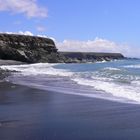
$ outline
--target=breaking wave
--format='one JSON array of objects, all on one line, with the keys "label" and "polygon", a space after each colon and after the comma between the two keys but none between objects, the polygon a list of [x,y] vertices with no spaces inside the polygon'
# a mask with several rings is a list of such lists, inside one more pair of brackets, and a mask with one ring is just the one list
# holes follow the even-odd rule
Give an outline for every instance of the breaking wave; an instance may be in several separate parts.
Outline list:
[{"label": "breaking wave", "polygon": [[129,68],[140,68],[140,64],[134,65],[126,65],[126,62],[119,62],[115,61],[117,62],[111,62],[91,64],[52,64],[42,63],[26,65],[1,66],[0,68],[5,70],[9,70],[13,71],[13,75],[9,77],[8,76],[8,80],[17,84],[20,84],[33,86],[40,87],[43,89],[48,89],[48,87],[52,87],[58,91],[64,91],[68,93],[79,95],[90,97],[97,97],[101,98],[110,99],[122,102],[136,103],[140,103],[140,72],[134,73],[136,72],[128,69]]}]

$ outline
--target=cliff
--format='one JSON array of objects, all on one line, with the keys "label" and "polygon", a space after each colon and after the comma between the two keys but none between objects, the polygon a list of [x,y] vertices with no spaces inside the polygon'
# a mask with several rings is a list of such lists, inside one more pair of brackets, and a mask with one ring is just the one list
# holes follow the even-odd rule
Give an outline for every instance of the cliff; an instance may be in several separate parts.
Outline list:
[{"label": "cliff", "polygon": [[58,52],[58,51],[55,45],[54,41],[48,38],[37,37],[33,36],[18,35],[10,34],[0,34],[0,59],[9,60],[13,60],[30,63],[37,63],[41,62],[54,63],[80,63],[91,62],[107,60],[108,61],[114,59],[122,59],[124,58],[122,54],[116,53],[94,53],[74,52]]},{"label": "cliff", "polygon": [[124,59],[124,56],[122,54],[118,53],[105,53],[89,52],[59,52],[63,57],[64,55],[65,60],[68,62],[74,62],[72,63],[77,62],[78,64],[78,62],[82,63],[89,62],[104,61],[109,61],[115,59]]},{"label": "cliff", "polygon": [[16,60],[24,62],[33,63],[40,62],[44,62],[53,63],[60,62],[59,53],[58,55],[57,49],[55,45],[54,41],[48,38],[36,37],[22,35],[4,34],[0,34],[0,59],[11,60]]}]

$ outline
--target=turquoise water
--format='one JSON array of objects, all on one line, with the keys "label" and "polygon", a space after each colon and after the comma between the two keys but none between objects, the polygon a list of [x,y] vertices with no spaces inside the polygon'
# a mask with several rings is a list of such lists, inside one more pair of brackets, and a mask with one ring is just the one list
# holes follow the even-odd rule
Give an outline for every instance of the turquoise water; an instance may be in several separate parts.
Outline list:
[{"label": "turquoise water", "polygon": [[17,71],[18,72],[14,72],[11,76],[5,79],[13,83],[25,85],[45,90],[52,90],[56,91],[60,93],[80,95],[81,96],[86,96],[92,98],[100,98],[127,103],[140,103],[140,60],[132,59],[126,60],[121,60],[109,62],[91,63],[83,64],[53,64],[41,63],[28,65],[8,66],[1,66],[2,69],[5,69]]}]

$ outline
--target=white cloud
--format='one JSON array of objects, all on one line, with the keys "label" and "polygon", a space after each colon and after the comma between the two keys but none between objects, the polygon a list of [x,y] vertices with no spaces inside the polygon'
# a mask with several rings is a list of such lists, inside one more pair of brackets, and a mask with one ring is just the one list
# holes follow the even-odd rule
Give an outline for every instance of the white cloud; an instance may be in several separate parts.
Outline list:
[{"label": "white cloud", "polygon": [[[46,36],[47,35],[35,35],[35,36],[41,37],[48,38],[52,39],[55,43],[59,51],[64,51],[83,52],[103,52],[118,53],[122,53],[124,56],[129,57],[135,57],[140,58],[140,48],[138,47],[130,46],[126,44],[119,44],[112,41],[106,40],[107,39],[96,38],[93,40],[83,41],[69,40],[65,40],[62,42],[57,42],[55,38]],[[20,31],[18,32],[5,32],[9,34],[14,34],[27,35],[34,36],[34,35],[34,34],[29,31],[24,31],[26,32]]]},{"label": "white cloud", "polygon": [[129,44],[124,43],[120,44],[109,40],[99,38],[95,38],[94,40],[83,41],[69,40],[65,40],[62,42],[56,42],[56,45],[60,52],[61,51],[65,51],[82,52],[103,52],[118,53],[122,53],[124,56],[129,57],[135,57],[140,58],[140,48],[132,46],[127,45]]},{"label": "white cloud", "polygon": [[36,35],[39,37],[48,38],[46,35]]},{"label": "white cloud", "polygon": [[0,0],[0,11],[8,11],[14,13],[20,13],[24,14],[28,17],[30,18],[35,17],[47,17],[47,9],[43,7],[38,6],[37,1],[35,0]]},{"label": "white cloud", "polygon": [[25,35],[34,36],[32,35],[34,34],[29,31],[24,31],[26,32],[20,31],[18,32],[2,32],[0,33],[13,34]]},{"label": "white cloud", "polygon": [[89,52],[124,52],[124,51],[127,47],[127,45],[123,44],[118,44],[112,41],[107,40],[105,39],[95,38],[94,40],[82,41],[65,40],[62,42],[57,42],[57,45],[60,51],[74,51]]},{"label": "white cloud", "polygon": [[53,40],[55,42],[56,41],[55,38],[46,36],[47,35],[34,35],[32,32],[28,31],[20,31],[16,32],[0,32],[1,33],[12,34],[25,35],[32,36],[36,36],[45,38],[49,38]]},{"label": "white cloud", "polygon": [[37,35],[38,37],[49,38],[53,40],[55,42],[56,42],[55,38],[46,36],[47,35]]},{"label": "white cloud", "polygon": [[32,35],[34,34],[29,31],[24,31],[26,32],[20,31],[16,34],[25,35],[34,36]]}]

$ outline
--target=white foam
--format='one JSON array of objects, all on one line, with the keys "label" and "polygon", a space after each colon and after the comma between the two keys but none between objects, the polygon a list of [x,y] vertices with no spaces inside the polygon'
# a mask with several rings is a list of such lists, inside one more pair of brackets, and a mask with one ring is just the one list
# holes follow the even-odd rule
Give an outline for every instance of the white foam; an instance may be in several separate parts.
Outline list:
[{"label": "white foam", "polygon": [[[87,87],[88,88],[82,87],[82,88],[78,86],[75,88],[70,87],[72,86],[65,86],[67,87],[60,85],[62,86],[55,85],[54,84],[52,89],[52,86],[44,84],[46,85],[43,85],[43,84],[36,82],[38,83],[34,82],[29,82],[31,83],[26,82],[26,78],[25,80],[24,78],[25,81],[18,81],[16,79],[15,84],[18,84],[16,83],[19,82],[17,83],[21,85],[25,85],[31,87],[32,87],[43,90],[55,91],[57,93],[69,94],[81,96],[93,98],[98,98],[107,100],[120,102],[124,103],[128,103],[139,104],[138,102],[130,100],[131,101],[127,100],[122,100],[122,98],[116,97],[108,96],[102,92],[101,92],[94,90],[94,92],[91,88]],[[70,82],[69,85],[71,85]]]},{"label": "white foam", "polygon": [[104,81],[98,80],[87,80],[80,78],[76,78],[78,79],[72,79],[79,84],[83,85],[90,86],[94,87],[96,90],[103,91],[107,93],[109,93],[115,97],[118,97],[126,99],[135,101],[140,103],[140,92],[139,94],[140,89],[139,87],[135,87],[135,88],[132,86],[122,85],[124,86],[111,82]]},{"label": "white foam", "polygon": [[131,81],[132,85],[136,86],[140,86],[140,81],[132,81],[132,83]]},{"label": "white foam", "polygon": [[106,81],[110,82],[114,80],[113,79],[104,77],[98,77],[92,76],[92,79],[95,80]]},{"label": "white foam", "polygon": [[105,63],[109,61],[103,60],[101,61],[94,62],[97,63]]},{"label": "white foam", "polygon": [[135,69],[140,68],[140,64],[136,64],[138,65],[128,65],[123,67],[128,68],[137,68]]},{"label": "white foam", "polygon": [[108,67],[104,68],[104,70],[108,70],[117,71],[121,71],[121,69],[112,67]]},{"label": "white foam", "polygon": [[16,71],[21,73],[19,74],[26,75],[36,75],[43,74],[59,76],[71,76],[73,73],[67,70],[61,69],[56,69],[52,67],[58,64],[39,63],[38,64],[22,65],[13,65],[1,66],[0,68],[5,70]]},{"label": "white foam", "polygon": [[[121,72],[111,74],[111,71],[121,71],[121,69],[110,67],[104,68],[100,71],[88,72],[72,72],[68,70],[64,69],[58,69],[54,68],[55,65],[59,65],[58,64],[38,63],[39,64],[21,65],[16,65],[4,66],[0,66],[1,69],[15,71],[20,72],[21,75],[29,76],[32,75],[45,75],[62,76],[67,77],[74,81],[78,84],[92,87],[97,90],[102,91],[106,93],[106,95],[110,95],[119,98],[117,97],[122,98],[128,100],[132,100],[140,103],[140,81],[139,83],[140,77],[138,77],[130,75],[121,75]],[[113,81],[115,80],[119,80],[118,79],[123,81],[124,80],[129,81],[131,82],[126,84]],[[91,96],[93,95],[89,95],[87,96]]]}]

